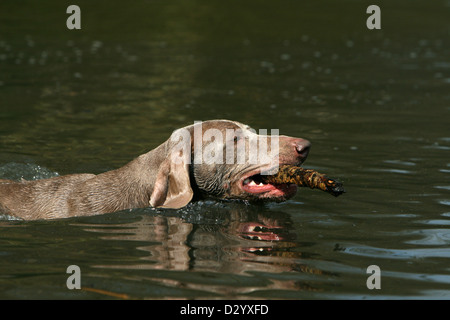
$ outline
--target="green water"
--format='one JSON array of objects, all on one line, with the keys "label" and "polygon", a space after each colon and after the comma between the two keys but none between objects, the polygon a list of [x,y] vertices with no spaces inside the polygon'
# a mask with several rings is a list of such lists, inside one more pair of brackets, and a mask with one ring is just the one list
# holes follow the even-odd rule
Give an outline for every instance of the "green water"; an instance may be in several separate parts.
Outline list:
[{"label": "green water", "polygon": [[[281,134],[305,138],[313,143],[306,165],[343,181],[348,193],[336,199],[317,190],[304,189],[288,202],[260,207],[237,203],[200,202],[178,211],[143,209],[84,218],[30,222],[0,220],[0,298],[18,299],[203,298],[321,299],[404,298],[450,298],[450,129],[450,4],[446,1],[380,1],[382,30],[367,30],[366,25],[368,1],[136,1],[125,4],[121,1],[76,1],[81,9],[81,30],[66,29],[68,1],[0,1],[0,177],[33,179],[79,172],[98,173],[121,166],[165,141],[174,129],[202,120],[224,118],[249,124],[256,129],[279,129]],[[67,266],[74,264],[80,266],[83,290],[67,290]],[[368,290],[366,283],[370,264],[381,268],[381,289]]]}]

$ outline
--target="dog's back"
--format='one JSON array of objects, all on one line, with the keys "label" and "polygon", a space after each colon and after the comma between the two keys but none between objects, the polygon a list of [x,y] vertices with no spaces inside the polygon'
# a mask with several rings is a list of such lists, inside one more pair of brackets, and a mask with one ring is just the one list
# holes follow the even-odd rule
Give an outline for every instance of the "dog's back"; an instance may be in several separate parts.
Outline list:
[{"label": "dog's back", "polygon": [[96,176],[93,174],[73,174],[65,176],[46,179],[29,181],[23,180],[19,181],[7,180],[0,180],[0,212],[6,214],[20,217],[26,220],[33,219],[38,219],[45,214],[45,218],[57,218],[61,217],[61,212],[67,212],[67,198],[74,188],[74,186]]}]

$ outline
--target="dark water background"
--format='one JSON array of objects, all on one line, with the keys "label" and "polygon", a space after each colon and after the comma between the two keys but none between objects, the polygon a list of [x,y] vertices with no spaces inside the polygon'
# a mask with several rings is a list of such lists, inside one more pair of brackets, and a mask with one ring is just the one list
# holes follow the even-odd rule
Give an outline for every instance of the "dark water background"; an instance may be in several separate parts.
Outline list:
[{"label": "dark water background", "polygon": [[[307,299],[450,298],[450,1],[376,1],[381,9],[381,30],[366,29],[367,9],[371,1],[131,1],[75,1],[81,8],[82,30],[66,29],[66,8],[72,1],[0,1],[0,178],[33,179],[78,172],[98,173],[119,167],[165,141],[174,129],[202,120],[224,118],[246,123],[257,129],[279,129],[282,134],[306,138],[314,144],[306,165],[343,181],[348,193],[336,199],[323,192],[305,189],[285,203],[259,207],[236,203],[199,202],[176,212],[142,209],[91,217],[31,222],[0,220],[0,298],[20,299],[125,298],[258,298]],[[82,290],[67,290],[67,266],[77,264],[82,272]],[[370,264],[381,268],[381,290],[369,290],[366,284]]]}]

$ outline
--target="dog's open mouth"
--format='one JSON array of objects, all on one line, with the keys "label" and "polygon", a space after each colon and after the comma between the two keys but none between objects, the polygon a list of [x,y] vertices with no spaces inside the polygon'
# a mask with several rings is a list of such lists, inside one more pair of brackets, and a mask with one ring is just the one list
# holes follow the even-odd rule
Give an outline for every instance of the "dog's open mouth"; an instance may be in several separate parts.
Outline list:
[{"label": "dog's open mouth", "polygon": [[242,180],[242,184],[241,186],[242,190],[255,196],[259,198],[264,198],[278,200],[284,200],[291,197],[295,195],[297,190],[297,186],[291,183],[273,184],[266,182],[264,178],[260,173],[248,176]]},{"label": "dog's open mouth", "polygon": [[258,198],[267,198],[275,200],[284,200],[294,195],[298,185],[299,187],[308,187],[312,189],[318,189],[326,192],[336,197],[346,192],[342,183],[312,169],[307,169],[294,165],[284,165],[278,168],[277,172],[271,172],[271,175],[261,175],[263,171],[255,172],[251,172],[242,179],[242,187],[243,191],[258,196]]}]

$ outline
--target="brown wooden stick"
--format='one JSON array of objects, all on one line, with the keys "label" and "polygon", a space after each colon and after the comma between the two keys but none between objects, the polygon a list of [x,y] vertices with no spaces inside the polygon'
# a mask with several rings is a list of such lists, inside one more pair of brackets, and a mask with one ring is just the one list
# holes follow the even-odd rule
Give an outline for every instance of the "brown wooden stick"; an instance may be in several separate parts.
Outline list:
[{"label": "brown wooden stick", "polygon": [[262,175],[263,181],[273,184],[293,183],[300,187],[308,187],[314,189],[319,189],[329,193],[336,197],[345,192],[342,183],[330,178],[323,174],[311,169],[306,169],[296,166],[286,165],[284,166],[280,166],[278,173],[274,175]]},{"label": "brown wooden stick", "polygon": [[126,299],[126,300],[130,299],[130,296],[126,294],[118,293],[105,290],[87,287],[81,287],[81,290],[93,292],[109,296],[116,297],[114,298]]}]

